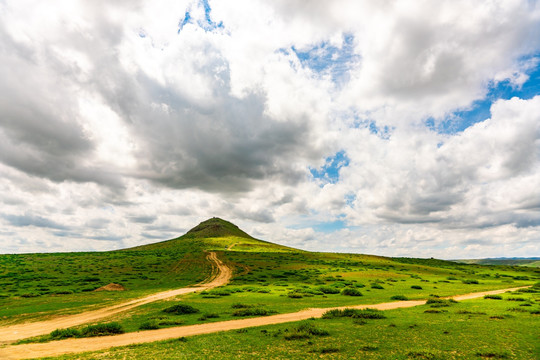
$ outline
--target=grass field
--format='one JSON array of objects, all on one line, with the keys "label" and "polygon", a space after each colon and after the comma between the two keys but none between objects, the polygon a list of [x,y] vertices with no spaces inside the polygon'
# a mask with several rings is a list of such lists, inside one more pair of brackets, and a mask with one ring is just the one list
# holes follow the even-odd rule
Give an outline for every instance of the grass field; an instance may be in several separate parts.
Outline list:
[{"label": "grass field", "polygon": [[536,287],[535,292],[520,292],[502,295],[500,299],[484,299],[463,301],[459,303],[437,302],[414,308],[384,311],[382,319],[374,319],[358,314],[351,317],[332,317],[278,325],[253,328],[113,349],[106,351],[59,357],[55,359],[188,359],[310,359],[314,358],[345,359],[359,358],[370,359],[538,359],[540,355],[539,329],[540,287]]},{"label": "grass field", "polygon": [[[220,259],[235,271],[229,285],[203,292],[194,293],[169,300],[150,303],[100,321],[101,325],[129,332],[291,312],[309,308],[318,308],[444,297],[453,295],[536,284],[540,279],[540,270],[532,267],[465,264],[433,259],[391,258],[356,254],[316,253],[302,251],[254,239],[232,224],[219,219],[212,219],[201,224],[180,238],[120,251],[82,253],[0,255],[0,325],[43,319],[60,314],[73,313],[104,306],[158,291],[182,287],[202,281],[211,274],[211,264],[205,259],[207,251],[215,251]],[[325,336],[310,335],[302,339],[283,340],[298,324],[288,324],[244,331],[194,337],[187,340],[136,346],[107,353],[120,358],[176,358],[175,352],[186,358],[220,357],[216,355],[219,348],[232,358],[264,358],[264,354],[272,354],[272,358],[311,358],[315,356],[349,358],[360,346],[364,358],[428,359],[481,358],[471,348],[488,358],[516,358],[531,359],[526,354],[536,354],[530,345],[539,341],[538,324],[539,297],[537,288],[532,292],[501,296],[503,300],[491,299],[464,302],[446,307],[435,303],[420,308],[389,311],[385,319],[369,320],[342,318],[312,320],[309,324],[328,332]],[[67,336],[86,336],[86,325],[22,341],[43,342]],[[128,290],[118,292],[96,292],[92,290],[110,283],[119,283]],[[164,311],[176,305],[188,305],[195,310],[190,313]],[[176,350],[168,355],[146,357],[147,352],[166,353],[170,347]],[[470,339],[468,349],[455,350],[465,339]],[[210,341],[219,344],[203,351]],[[517,343],[504,352],[508,342]],[[488,335],[500,331],[502,338]],[[524,300],[508,300],[513,296]],[[400,345],[407,342],[407,349]]]}]

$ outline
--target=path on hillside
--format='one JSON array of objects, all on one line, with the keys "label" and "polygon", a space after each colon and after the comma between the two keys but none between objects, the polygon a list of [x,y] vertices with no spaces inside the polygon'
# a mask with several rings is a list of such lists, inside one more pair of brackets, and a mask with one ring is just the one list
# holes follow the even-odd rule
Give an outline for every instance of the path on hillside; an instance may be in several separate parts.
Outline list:
[{"label": "path on hillside", "polygon": [[[400,308],[407,308],[425,304],[426,300],[413,300],[411,301],[401,301],[386,303],[336,307],[332,308],[318,308],[303,310],[298,312],[253,318],[210,323],[128,333],[119,335],[94,338],[68,339],[46,343],[27,344],[11,346],[0,348],[0,358],[13,360],[18,359],[27,359],[51,356],[58,356],[63,354],[102,350],[113,347],[152,342],[183,337],[251,327],[305,320],[314,317],[321,317],[327,310],[349,308],[360,309],[371,308],[381,310],[388,310]],[[517,290],[529,286],[474,293],[449,297],[458,300],[465,300]]]},{"label": "path on hillside", "polygon": [[211,252],[207,255],[207,259],[212,262],[213,266],[212,274],[206,282],[201,283],[195,286],[165,291],[119,304],[103,308],[96,310],[92,310],[77,314],[62,316],[49,320],[27,323],[18,324],[5,327],[0,327],[0,344],[20,340],[26,338],[47,334],[59,328],[67,328],[93,322],[142,305],[156,301],[165,299],[179,295],[210,289],[228,283],[232,275],[232,270],[221,261],[217,257],[216,253]]}]

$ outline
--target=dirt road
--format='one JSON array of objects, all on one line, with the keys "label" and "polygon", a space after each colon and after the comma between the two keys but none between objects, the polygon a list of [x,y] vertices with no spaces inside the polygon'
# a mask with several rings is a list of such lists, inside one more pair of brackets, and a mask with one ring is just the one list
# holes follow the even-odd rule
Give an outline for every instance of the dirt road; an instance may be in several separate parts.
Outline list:
[{"label": "dirt road", "polygon": [[209,289],[226,284],[230,279],[232,275],[231,269],[218,259],[216,253],[210,252],[206,258],[213,263],[213,270],[209,282],[202,283],[192,287],[176,289],[157,293],[141,298],[135,299],[127,302],[104,308],[73,315],[63,316],[49,320],[36,322],[19,324],[0,328],[0,343],[11,342],[26,338],[50,333],[55,329],[71,327],[87,323],[95,322],[100,319],[114,315],[148,303],[180,295]]},{"label": "dirt road", "polygon": [[[176,338],[258,326],[276,324],[304,320],[313,317],[320,317],[327,311],[333,309],[356,308],[354,309],[372,308],[380,310],[387,310],[412,307],[424,304],[426,300],[415,300],[411,301],[402,301],[367,305],[349,306],[322,309],[318,308],[305,310],[293,313],[275,315],[271,316],[211,323],[129,333],[120,335],[95,338],[69,339],[46,343],[19,345],[0,348],[0,358],[13,360],[18,359],[26,359],[50,356],[57,356],[62,354],[101,350],[113,347],[172,339]],[[498,294],[519,289],[524,287],[513,288],[467,294],[451,297],[457,300],[464,300],[478,298],[488,295]]]}]

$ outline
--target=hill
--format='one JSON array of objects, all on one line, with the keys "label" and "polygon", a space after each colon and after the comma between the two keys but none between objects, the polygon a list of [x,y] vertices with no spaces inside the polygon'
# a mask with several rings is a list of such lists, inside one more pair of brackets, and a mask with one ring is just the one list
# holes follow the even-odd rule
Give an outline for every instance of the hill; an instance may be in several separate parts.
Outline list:
[{"label": "hill", "polygon": [[234,224],[232,223],[216,217],[212,218],[202,222],[187,232],[184,236],[184,238],[207,238],[226,237],[231,236],[250,239],[253,239],[253,237],[249,235]]},{"label": "hill", "polygon": [[160,249],[163,250],[168,249],[172,251],[177,248],[188,248],[193,251],[210,251],[221,250],[257,252],[302,252],[300,250],[262,240],[256,239],[242,230],[234,224],[225,220],[215,217],[200,223],[185,234],[177,238],[160,242],[122,250],[125,251],[144,251]]}]

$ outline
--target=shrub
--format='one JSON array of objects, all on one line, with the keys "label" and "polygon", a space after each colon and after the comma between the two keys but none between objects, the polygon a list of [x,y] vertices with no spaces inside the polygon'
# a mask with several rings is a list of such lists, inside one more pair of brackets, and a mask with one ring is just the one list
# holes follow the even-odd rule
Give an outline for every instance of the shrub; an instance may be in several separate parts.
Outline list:
[{"label": "shrub", "polygon": [[411,289],[416,289],[420,290],[423,288],[421,286],[417,285],[413,285],[412,284]]},{"label": "shrub", "polygon": [[505,299],[508,301],[526,301],[526,299],[525,298],[517,297],[512,297]]},{"label": "shrub", "polygon": [[286,295],[290,298],[296,299],[301,298],[303,298],[303,295],[299,293],[295,292],[290,292]]},{"label": "shrub", "polygon": [[40,295],[36,293],[26,293],[24,294],[19,295],[24,298],[30,298],[37,297]]},{"label": "shrub", "polygon": [[340,293],[340,290],[336,288],[332,287],[324,286],[322,286],[318,288],[319,290],[320,291],[325,294],[336,294]]},{"label": "shrub", "polygon": [[402,295],[395,295],[390,298],[392,300],[408,300],[408,298],[406,296]]},{"label": "shrub", "polygon": [[200,311],[199,310],[189,305],[185,304],[179,304],[163,309],[163,312],[168,313],[170,313],[178,315],[189,314],[197,313]]},{"label": "shrub", "polygon": [[101,336],[117,334],[121,334],[125,332],[120,324],[116,322],[110,323],[104,323],[93,325],[87,326],[81,330],[81,335],[86,337]]},{"label": "shrub", "polygon": [[467,280],[462,280],[462,283],[465,284],[479,284],[478,280],[470,279],[465,279]]},{"label": "shrub", "polygon": [[374,289],[383,289],[385,288],[380,285],[381,284],[374,283],[372,285],[371,283],[371,288]]},{"label": "shrub", "polygon": [[181,320],[164,320],[157,323],[161,326],[182,325],[184,322]]},{"label": "shrub", "polygon": [[74,329],[56,329],[50,333],[50,337],[55,340],[64,339],[66,338],[79,337],[81,336],[81,334],[78,330]]},{"label": "shrub", "polygon": [[143,322],[139,327],[140,330],[150,330],[159,329],[159,325],[154,321],[145,321],[147,322]]},{"label": "shrub", "polygon": [[333,309],[326,312],[322,315],[322,319],[330,319],[335,318],[348,317],[356,319],[383,319],[387,317],[380,311],[375,309],[365,308],[367,309],[356,309],[346,308],[344,309]]},{"label": "shrub", "polygon": [[287,340],[304,339],[310,338],[312,336],[328,336],[329,332],[325,330],[316,327],[311,322],[304,321],[294,328],[293,327],[292,331],[283,337]]},{"label": "shrub", "polygon": [[236,303],[232,305],[231,304],[231,308],[236,309],[240,309],[253,307],[253,305],[246,304],[240,303]]},{"label": "shrub", "polygon": [[508,354],[507,352],[501,353],[497,353],[489,351],[487,352],[478,352],[477,351],[476,356],[484,358],[507,359],[505,358],[508,358]]},{"label": "shrub", "polygon": [[485,294],[484,299],[501,300],[502,300],[502,296],[498,295],[486,295]]},{"label": "shrub", "polygon": [[204,321],[208,319],[214,318],[218,318],[220,317],[219,314],[215,313],[205,313],[197,320],[202,321]]},{"label": "shrub", "polygon": [[265,316],[275,312],[274,311],[270,311],[266,309],[260,308],[244,308],[246,309],[241,309],[237,310],[232,313],[232,316],[237,316],[241,317],[246,316]]},{"label": "shrub", "polygon": [[352,288],[346,288],[341,291],[341,295],[350,296],[362,296],[362,293],[356,289]]}]

